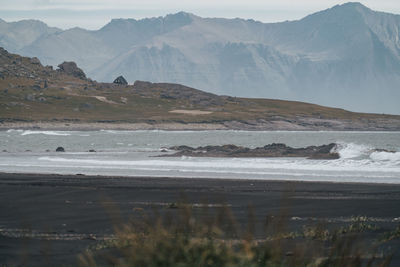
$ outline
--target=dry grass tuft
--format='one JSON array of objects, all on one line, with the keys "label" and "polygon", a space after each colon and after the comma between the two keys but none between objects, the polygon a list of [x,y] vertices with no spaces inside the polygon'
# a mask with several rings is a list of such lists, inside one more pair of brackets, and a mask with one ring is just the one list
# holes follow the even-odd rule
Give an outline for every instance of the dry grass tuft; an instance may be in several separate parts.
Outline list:
[{"label": "dry grass tuft", "polygon": [[162,211],[155,210],[150,214],[143,212],[139,219],[132,220],[128,223],[121,224],[115,228],[116,239],[100,243],[80,255],[79,262],[81,266],[221,266],[356,266],[388,266],[391,256],[374,253],[374,248],[366,247],[360,236],[360,232],[374,230],[363,226],[365,222],[357,217],[346,230],[329,231],[320,225],[304,227],[303,233],[285,231],[287,216],[268,217],[262,224],[263,238],[255,238],[260,225],[256,221],[253,209],[249,208],[247,222],[243,225],[236,221],[231,209],[227,207],[211,209],[204,205],[201,212],[202,216],[197,216],[193,206],[180,203],[174,203],[174,208]]}]

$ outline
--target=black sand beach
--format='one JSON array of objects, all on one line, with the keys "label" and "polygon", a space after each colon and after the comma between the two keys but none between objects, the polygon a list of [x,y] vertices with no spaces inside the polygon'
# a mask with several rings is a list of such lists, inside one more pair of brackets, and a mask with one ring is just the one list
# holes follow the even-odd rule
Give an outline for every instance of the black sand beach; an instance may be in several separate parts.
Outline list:
[{"label": "black sand beach", "polygon": [[[138,210],[150,211],[153,207],[162,210],[183,199],[189,203],[201,205],[205,203],[219,205],[224,203],[230,206],[239,223],[247,220],[249,205],[254,208],[257,219],[262,220],[267,215],[275,215],[284,213],[289,216],[288,225],[289,229],[297,229],[310,222],[325,222],[327,227],[338,227],[353,216],[367,216],[383,229],[375,235],[396,227],[400,222],[400,185],[378,184],[348,184],[334,183],[233,180],[150,178],[98,177],[94,176],[72,175],[7,174],[2,173],[0,178],[0,263],[4,266],[24,265],[33,266],[70,266],[76,264],[77,255],[89,246],[112,236],[115,223],[137,215]],[[388,245],[395,254],[391,266],[400,266],[400,242],[397,238]]]}]

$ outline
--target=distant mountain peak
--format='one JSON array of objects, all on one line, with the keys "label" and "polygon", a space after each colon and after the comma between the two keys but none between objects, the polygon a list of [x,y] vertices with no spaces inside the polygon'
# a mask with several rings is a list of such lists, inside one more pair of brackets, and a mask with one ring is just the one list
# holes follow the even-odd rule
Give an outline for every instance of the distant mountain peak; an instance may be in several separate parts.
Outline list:
[{"label": "distant mountain peak", "polygon": [[194,14],[182,11],[180,11],[180,12],[168,14],[164,16],[154,17],[138,19],[130,18],[115,18],[110,21],[109,24],[119,23],[134,22],[138,22],[152,20],[165,20],[173,18],[182,19],[193,19],[191,18],[196,17]]},{"label": "distant mountain peak", "polygon": [[27,24],[33,24],[49,27],[47,24],[42,21],[35,19],[25,19],[23,20],[18,21],[14,22],[10,22],[12,23]]},{"label": "distant mountain peak", "polygon": [[185,25],[190,24],[195,16],[193,14],[181,11],[182,12],[180,12],[173,14],[169,14],[161,19],[164,21],[167,22],[179,23],[177,24]]},{"label": "distant mountain peak", "polygon": [[179,11],[179,12],[167,14],[165,17],[172,16],[192,16],[195,14],[183,11]]},{"label": "distant mountain peak", "polygon": [[366,6],[359,2],[349,2],[345,3],[338,6],[347,7],[358,7],[367,8]]},{"label": "distant mountain peak", "polygon": [[339,4],[325,10],[320,11],[309,15],[302,20],[308,20],[315,24],[321,23],[321,21],[336,21],[345,25],[361,22],[359,20],[363,20],[361,15],[369,13],[373,11],[364,5],[358,2],[348,2],[343,4]]},{"label": "distant mountain peak", "polygon": [[180,11],[180,12],[169,14],[163,18],[172,17],[186,19],[190,18],[191,19],[195,17],[198,17],[192,13],[187,12],[183,11]]},{"label": "distant mountain peak", "polygon": [[348,2],[346,3],[337,5],[331,8],[331,10],[347,10],[362,11],[360,10],[366,11],[371,9],[359,2]]},{"label": "distant mountain peak", "polygon": [[76,26],[78,27],[75,27],[65,30],[65,32],[79,32],[77,33],[82,32],[86,32],[91,31],[86,29]]},{"label": "distant mountain peak", "polygon": [[129,27],[133,25],[142,24],[142,25],[147,24],[157,23],[161,22],[165,24],[170,24],[174,27],[184,26],[191,23],[196,16],[193,14],[181,11],[177,13],[171,14],[164,16],[155,17],[139,19],[127,18],[121,18],[113,19],[107,24],[102,28],[100,30],[112,29],[117,28]]}]

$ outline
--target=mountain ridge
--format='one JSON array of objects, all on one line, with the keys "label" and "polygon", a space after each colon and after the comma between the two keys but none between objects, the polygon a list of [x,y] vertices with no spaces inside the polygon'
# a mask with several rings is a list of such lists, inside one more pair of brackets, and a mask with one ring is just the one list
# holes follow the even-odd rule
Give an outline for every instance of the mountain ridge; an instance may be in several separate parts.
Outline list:
[{"label": "mountain ridge", "polygon": [[[272,98],[310,102],[360,111],[400,114],[400,108],[395,99],[400,99],[400,15],[374,11],[357,2],[350,2],[315,13],[296,21],[273,23],[264,23],[252,20],[211,18],[202,18],[190,13],[182,12],[165,16],[138,20],[132,19],[114,19],[98,30],[94,31],[71,29],[46,35],[29,45],[14,52],[27,56],[36,56],[46,64],[55,66],[63,61],[75,61],[93,79],[110,82],[121,73],[128,81],[141,80],[150,80],[157,82],[181,83],[210,92],[235,96]],[[0,37],[0,45],[6,47]]]}]

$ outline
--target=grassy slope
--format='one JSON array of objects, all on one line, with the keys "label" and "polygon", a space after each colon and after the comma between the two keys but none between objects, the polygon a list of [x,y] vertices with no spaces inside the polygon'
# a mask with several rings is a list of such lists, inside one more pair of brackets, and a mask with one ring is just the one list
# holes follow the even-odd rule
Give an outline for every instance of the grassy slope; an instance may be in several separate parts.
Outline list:
[{"label": "grassy slope", "polygon": [[[52,87],[38,91],[33,90],[30,86],[31,82],[26,80],[23,88],[14,88],[6,93],[1,89],[0,94],[0,118],[4,120],[26,120],[30,121],[77,120],[86,122],[99,121],[144,122],[212,122],[236,120],[241,121],[264,119],[269,120],[274,119],[278,116],[288,119],[297,116],[314,117],[328,119],[350,119],[354,120],[365,119],[388,118],[398,119],[398,116],[353,113],[343,110],[324,107],[300,102],[260,99],[239,99],[242,103],[237,103],[233,100],[225,100],[223,105],[206,107],[194,105],[186,100],[160,98],[155,93],[154,97],[141,96],[131,87],[113,86],[111,90],[105,88],[84,90],[78,83],[74,89],[69,90],[63,89],[63,85]],[[202,115],[193,115],[170,113],[169,111],[176,109],[188,109],[211,110],[212,114]],[[6,79],[0,81],[0,88],[5,88],[4,84],[12,83],[16,84],[20,83]],[[96,99],[95,96],[101,96],[116,103],[109,103]],[[33,100],[26,96],[35,94]],[[126,105],[121,99],[126,98]],[[39,97],[43,97],[46,99],[41,101]]]},{"label": "grassy slope", "polygon": [[[0,121],[68,121],[91,122],[126,122],[131,123],[140,122],[157,123],[170,122],[193,123],[211,123],[231,121],[249,122],[283,120],[295,120],[299,117],[304,117],[322,119],[343,119],[355,121],[384,120],[392,119],[400,121],[400,116],[354,113],[343,110],[299,102],[263,99],[251,99],[224,97],[217,96],[186,87],[180,87],[173,89],[174,85],[151,84],[147,86],[128,86],[100,83],[89,80],[83,80],[52,70],[44,71],[44,67],[39,64],[32,64],[31,59],[3,53],[0,66],[12,66],[7,75],[0,79]],[[175,109],[202,110],[213,112],[206,115],[193,115],[172,113],[168,112]],[[203,97],[204,102],[195,101],[198,97]],[[48,85],[46,89],[44,85],[45,80]],[[16,74],[22,70],[23,75]],[[34,78],[30,77],[32,72]]]}]

